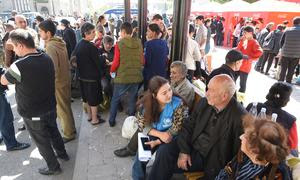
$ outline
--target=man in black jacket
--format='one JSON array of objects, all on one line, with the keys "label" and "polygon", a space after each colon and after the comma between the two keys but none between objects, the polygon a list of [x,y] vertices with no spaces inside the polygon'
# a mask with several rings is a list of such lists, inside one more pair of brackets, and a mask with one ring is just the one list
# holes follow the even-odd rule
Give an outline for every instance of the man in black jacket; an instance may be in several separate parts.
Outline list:
[{"label": "man in black jacket", "polygon": [[63,39],[65,42],[67,47],[68,55],[69,60],[71,56],[71,54],[73,51],[76,45],[76,36],[74,30],[70,28],[70,22],[68,20],[64,19],[61,20],[61,22],[63,35]]},{"label": "man in black jacket", "polygon": [[202,98],[189,119],[185,120],[182,128],[178,135],[178,137],[170,143],[161,145],[157,151],[156,158],[149,176],[149,180],[169,180],[172,176],[173,172],[178,172],[187,171],[191,172],[196,171],[204,171],[205,179],[213,180],[219,172],[237,153],[240,146],[240,141],[239,137],[242,133],[242,117],[246,112],[244,108],[236,100],[233,96],[235,92],[235,84],[230,76],[222,74],[214,77],[210,82],[206,94],[206,98]]}]

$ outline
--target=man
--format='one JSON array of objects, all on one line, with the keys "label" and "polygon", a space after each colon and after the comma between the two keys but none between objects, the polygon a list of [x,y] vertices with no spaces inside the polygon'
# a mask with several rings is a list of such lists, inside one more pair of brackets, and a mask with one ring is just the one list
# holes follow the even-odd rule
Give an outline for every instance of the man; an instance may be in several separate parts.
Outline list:
[{"label": "man", "polygon": [[111,127],[115,126],[115,120],[117,113],[118,107],[120,102],[120,98],[127,92],[129,92],[129,115],[131,116],[135,115],[135,107],[138,89],[139,85],[143,80],[142,70],[143,60],[143,52],[142,45],[139,39],[131,37],[132,31],[133,30],[131,24],[128,22],[124,22],[121,27],[121,39],[115,46],[115,52],[114,59],[110,71],[113,76],[115,75],[114,82],[114,86],[113,95],[111,103],[110,112],[109,124]]},{"label": "man", "polygon": [[[180,61],[176,61],[171,64],[170,74],[171,84],[171,85],[173,92],[179,95],[183,98],[190,108],[192,107],[195,93],[192,85],[186,77],[187,73],[187,68],[185,64]],[[126,147],[119,149],[114,151],[114,154],[119,157],[124,157],[131,156],[135,155],[137,150],[138,150],[138,131],[135,133],[130,140],[130,141]]]},{"label": "man", "polygon": [[183,126],[176,139],[167,144],[162,144],[158,149],[154,163],[148,179],[151,180],[169,180],[172,176],[173,172],[183,171],[204,171],[205,179],[214,179],[219,172],[238,152],[240,145],[239,137],[242,132],[242,117],[246,111],[236,100],[233,96],[235,92],[235,85],[233,80],[227,75],[222,74],[214,77],[210,82],[206,94],[206,98],[202,98],[196,107],[189,119],[184,122]]},{"label": "man", "polygon": [[53,62],[55,71],[55,92],[57,105],[56,106],[57,111],[57,115],[60,121],[63,131],[63,139],[64,143],[74,140],[76,135],[76,131],[74,119],[71,107],[71,90],[70,69],[68,57],[67,50],[65,42],[61,39],[54,36],[56,32],[56,27],[54,23],[50,20],[46,20],[39,24],[39,32],[41,39],[45,41],[45,51],[50,57]]},{"label": "man", "polygon": [[73,51],[76,45],[76,36],[74,30],[70,28],[70,22],[68,20],[64,19],[62,19],[61,22],[62,27],[62,31],[63,35],[62,36],[64,41],[65,41],[67,49],[68,55],[69,60],[71,56],[71,54]]},{"label": "man", "polygon": [[[57,161],[57,157],[66,160],[70,159],[67,155],[63,141],[56,124],[56,113],[55,90],[54,84],[55,82],[55,75],[53,63],[49,56],[43,53],[40,53],[36,50],[33,38],[28,31],[22,29],[18,29],[10,32],[9,40],[13,46],[13,49],[18,56],[22,58],[12,64],[5,74],[1,76],[1,85],[15,84],[16,92],[16,100],[19,114],[23,117],[26,127],[31,137],[35,142],[40,153],[47,163],[47,167],[39,169],[39,174],[48,175],[59,174],[61,170],[59,162]],[[53,150],[54,147],[56,154],[56,156]]]},{"label": "man", "polygon": [[10,17],[7,21],[7,23],[10,23],[10,21],[15,22],[15,16],[18,14],[16,10],[12,10],[11,13],[11,19]]},{"label": "man", "polygon": [[[13,120],[14,120],[13,115],[10,104],[7,100],[6,95],[7,86],[1,85],[1,82],[0,85],[0,133],[0,145],[3,139],[6,146],[7,151],[12,151],[25,149],[29,147],[30,145],[26,143],[21,143],[16,140],[14,127]],[[4,74],[5,73],[4,69],[0,67],[0,76]]]},{"label": "man", "polygon": [[[27,22],[25,16],[21,15],[16,15],[15,17],[15,21],[16,29],[23,29],[29,32],[33,38],[35,43],[36,48],[37,47],[39,46],[39,42],[37,33],[36,31],[32,29],[27,26]],[[5,46],[5,63],[6,67],[10,67],[11,64],[19,58],[17,54],[13,51],[13,46],[12,44],[7,42]],[[25,125],[23,124],[22,126],[17,129],[20,131],[25,130]]]},{"label": "man", "polygon": [[196,17],[196,21],[195,22],[197,26],[198,24],[198,28],[197,30],[195,39],[199,45],[200,52],[202,57],[203,58],[205,54],[205,48],[207,37],[207,29],[204,24],[204,16],[202,15],[200,15]]},{"label": "man", "polygon": [[[260,32],[258,37],[257,40],[259,43],[261,47],[262,47],[265,41],[265,39],[272,30],[272,29],[274,26],[274,22],[269,22],[271,23],[268,23],[264,29]],[[255,70],[262,72],[264,71],[260,69],[262,68],[261,67],[263,62],[263,57],[265,56],[261,56],[255,66]]]},{"label": "man", "polygon": [[[15,21],[16,29],[23,29],[28,31],[34,39],[36,47],[38,47],[38,36],[35,30],[32,29],[27,26],[27,22],[25,16],[21,15],[16,15],[15,17]],[[16,57],[14,51],[13,53],[13,48],[12,44],[8,43],[6,43],[5,48],[5,63],[6,67],[10,67],[10,65],[19,57]]]},{"label": "man", "polygon": [[293,82],[292,81],[293,75],[296,67],[299,62],[300,56],[300,50],[299,52],[300,46],[300,16],[298,16],[293,19],[293,23],[294,27],[288,28],[283,34],[281,40],[281,49],[282,47],[281,56],[281,69],[279,81],[285,81],[289,83]]},{"label": "man", "polygon": [[239,70],[242,64],[242,60],[245,59],[247,59],[247,57],[243,55],[240,51],[233,49],[226,54],[225,60],[225,64],[218,68],[213,70],[208,77],[206,83],[208,85],[211,79],[215,76],[221,74],[226,74],[230,76],[234,82],[236,81],[237,77],[237,73]]}]

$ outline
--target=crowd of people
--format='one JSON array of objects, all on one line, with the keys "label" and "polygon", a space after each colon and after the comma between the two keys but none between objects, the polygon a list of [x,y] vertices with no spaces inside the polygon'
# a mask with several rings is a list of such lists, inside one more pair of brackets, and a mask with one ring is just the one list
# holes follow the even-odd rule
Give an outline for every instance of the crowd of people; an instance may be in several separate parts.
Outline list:
[{"label": "crowd of people", "polygon": [[[100,15],[95,24],[84,20],[73,29],[68,20],[62,19],[59,23],[37,16],[35,30],[28,27],[25,16],[16,14],[12,19],[14,24],[6,23],[6,34],[3,39],[5,53],[4,62],[5,68],[1,68],[0,105],[0,129],[7,151],[21,150],[29,147],[29,143],[21,143],[16,140],[13,122],[13,114],[5,93],[9,84],[15,84],[17,108],[24,121],[24,126],[20,130],[27,130],[48,166],[38,170],[41,175],[61,174],[61,168],[57,158],[67,161],[69,157],[64,144],[75,139],[77,134],[71,104],[73,83],[78,83],[85,109],[90,123],[95,126],[106,122],[102,115],[103,109],[109,110],[108,124],[112,128],[121,121],[117,119],[118,110],[124,109],[129,116],[136,116],[138,123],[138,128],[125,147],[115,150],[114,154],[119,157],[135,156],[132,169],[132,179],[137,180],[147,179],[151,180],[170,179],[174,173],[204,171],[204,179],[277,179],[279,175],[284,179],[290,179],[291,175],[285,160],[289,153],[298,157],[298,144],[296,117],[282,109],[289,101],[292,91],[291,81],[300,57],[300,17],[294,17],[293,27],[287,28],[279,24],[276,30],[272,31],[273,23],[269,23],[258,35],[255,28],[248,22],[240,22],[235,29],[234,49],[229,50],[225,58],[225,64],[210,72],[204,64],[207,54],[211,52],[211,38],[216,37],[215,45],[222,45],[223,18],[210,19],[200,15],[188,27],[186,54],[181,61],[171,61],[169,54],[172,40],[170,25],[166,26],[164,17],[158,14],[154,15],[147,25],[146,41],[143,45],[137,34],[137,20],[120,22],[117,28],[112,23],[108,27],[106,16]],[[280,79],[271,87],[264,103],[253,102],[245,108],[243,102],[238,101],[238,94],[245,95],[248,75],[251,70],[252,62],[260,59],[255,68],[267,74],[272,64],[273,58],[281,51],[280,62],[281,66]],[[150,171],[146,172],[147,161],[140,160],[138,154],[139,132],[150,137],[147,143],[156,156]],[[192,84],[194,79],[199,79],[206,84],[206,95],[196,102],[197,92]],[[127,101],[126,108],[120,99],[125,95]],[[59,132],[56,119],[60,122],[62,133]],[[240,85],[237,93],[236,81],[239,77]],[[263,66],[268,62],[266,72]]]}]

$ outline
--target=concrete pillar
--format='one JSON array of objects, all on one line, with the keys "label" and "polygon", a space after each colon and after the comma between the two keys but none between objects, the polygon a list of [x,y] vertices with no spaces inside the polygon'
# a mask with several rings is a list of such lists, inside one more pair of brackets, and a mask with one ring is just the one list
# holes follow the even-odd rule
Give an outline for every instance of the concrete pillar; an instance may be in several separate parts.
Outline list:
[{"label": "concrete pillar", "polygon": [[142,43],[143,45],[146,40],[147,23],[147,2],[149,1],[145,0],[139,0],[138,3],[138,23],[139,33],[138,35],[140,39],[141,37]]},{"label": "concrete pillar", "polygon": [[171,61],[175,61],[179,60],[182,61],[185,56],[186,44],[187,40],[188,28],[188,18],[190,14],[191,4],[191,0],[175,0],[174,3],[173,15],[172,36],[172,42],[171,57]]}]

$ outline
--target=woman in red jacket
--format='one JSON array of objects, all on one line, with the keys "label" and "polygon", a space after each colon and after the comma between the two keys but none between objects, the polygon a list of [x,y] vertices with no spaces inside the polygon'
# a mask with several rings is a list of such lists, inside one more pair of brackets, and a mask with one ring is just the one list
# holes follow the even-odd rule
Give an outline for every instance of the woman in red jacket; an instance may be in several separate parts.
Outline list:
[{"label": "woman in red jacket", "polygon": [[254,32],[254,28],[251,26],[246,26],[243,30],[243,35],[237,47],[237,49],[241,51],[243,54],[248,56],[248,59],[243,59],[242,66],[241,66],[239,71],[240,81],[240,87],[239,92],[245,93],[246,89],[246,85],[247,79],[251,69],[252,61],[256,60],[262,55],[263,51],[258,42],[253,36]]}]

